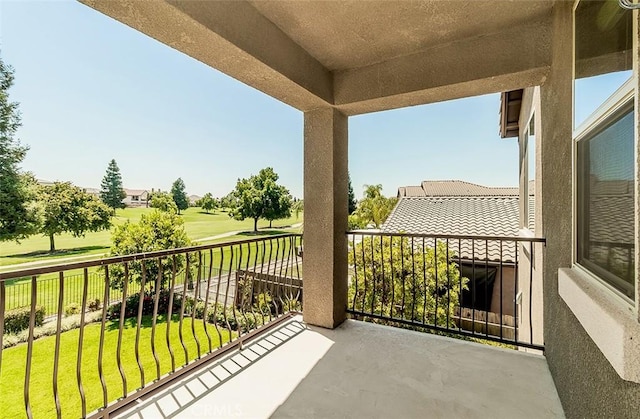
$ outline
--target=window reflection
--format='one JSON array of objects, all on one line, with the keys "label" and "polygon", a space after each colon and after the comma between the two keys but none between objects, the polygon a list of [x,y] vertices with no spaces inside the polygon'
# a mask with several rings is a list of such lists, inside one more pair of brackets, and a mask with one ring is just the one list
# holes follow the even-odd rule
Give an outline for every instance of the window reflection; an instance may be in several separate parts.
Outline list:
[{"label": "window reflection", "polygon": [[632,13],[620,7],[616,1],[583,1],[578,4],[575,13],[575,72],[574,95],[574,128],[579,126],[613,93],[632,76]]},{"label": "window reflection", "polygon": [[625,110],[614,117],[604,127],[578,142],[578,262],[595,273],[630,298],[634,298],[634,214],[634,125],[633,108],[628,105]]}]

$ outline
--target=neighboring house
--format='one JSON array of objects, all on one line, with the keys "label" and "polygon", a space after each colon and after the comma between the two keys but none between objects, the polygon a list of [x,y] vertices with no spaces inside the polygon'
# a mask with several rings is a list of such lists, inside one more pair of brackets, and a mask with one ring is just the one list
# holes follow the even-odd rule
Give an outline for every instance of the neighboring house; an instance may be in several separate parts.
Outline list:
[{"label": "neighboring house", "polygon": [[[399,201],[381,229],[382,233],[398,233],[475,236],[496,236],[515,237],[521,233],[518,188],[484,186],[457,180],[443,181],[425,181],[419,186],[400,187],[398,191]],[[463,292],[460,306],[503,315],[504,324],[515,325],[513,317],[520,302],[514,300],[516,283],[517,243],[512,241],[453,239],[448,243],[453,255],[452,262],[459,265],[462,275],[470,279],[469,290]],[[533,231],[533,196],[529,198],[530,216],[528,228]]]},{"label": "neighboring house", "polygon": [[[475,198],[488,197],[515,198],[517,203],[520,192],[518,187],[494,187],[481,185],[460,180],[425,180],[418,186],[409,186],[399,187],[397,193],[397,198],[410,197],[414,198],[423,197],[428,197],[432,198],[441,197],[448,197]],[[535,219],[533,211],[535,204],[534,189],[534,180],[528,182],[528,202],[526,214],[526,222],[520,220],[516,212],[515,222],[511,217],[511,221],[515,226],[520,227],[507,234],[516,234],[520,228],[527,228],[533,232],[534,230]]]},{"label": "neighboring house", "polygon": [[127,207],[148,207],[149,193],[147,190],[135,189],[129,189],[125,188],[126,197],[123,201]]},{"label": "neighboring house", "polygon": [[44,186],[52,186],[54,183],[55,182],[43,179],[37,179],[36,181],[39,185]]},{"label": "neighboring house", "polygon": [[443,196],[519,196],[519,187],[490,187],[459,180],[436,180],[434,181],[423,181],[420,186],[414,186],[398,187],[397,198],[406,197]]},{"label": "neighboring house", "polygon": [[196,206],[196,202],[200,200],[203,197],[193,194],[195,195],[191,195],[187,198],[189,199],[190,206]]},{"label": "neighboring house", "polygon": [[[149,193],[147,190],[131,189],[124,188],[126,195],[125,199],[123,201],[126,207],[147,207],[149,199]],[[93,188],[82,188],[87,193],[100,198],[101,189]]]},{"label": "neighboring house", "polygon": [[82,188],[85,193],[89,194],[98,198],[100,198],[100,189],[92,188]]}]

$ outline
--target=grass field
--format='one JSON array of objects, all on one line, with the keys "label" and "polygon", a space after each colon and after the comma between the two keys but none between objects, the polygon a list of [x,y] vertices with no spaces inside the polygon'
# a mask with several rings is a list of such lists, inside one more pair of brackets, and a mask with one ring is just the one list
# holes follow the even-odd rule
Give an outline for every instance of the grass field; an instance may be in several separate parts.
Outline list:
[{"label": "grass field", "polygon": [[[55,264],[55,259],[75,257],[88,257],[107,253],[111,244],[111,230],[89,233],[83,237],[76,238],[69,234],[63,234],[55,237],[57,251],[53,254],[49,253],[49,242],[48,237],[40,236],[33,236],[19,243],[11,242],[0,243],[0,267],[10,265],[40,261],[50,261]],[[236,221],[230,218],[227,213],[218,211],[208,214],[195,207],[184,211],[181,216],[185,223],[185,229],[190,240],[199,240],[234,231],[249,231],[253,229],[253,220]],[[122,224],[129,220],[133,222],[138,221],[141,215],[154,210],[149,208],[128,208],[118,211],[112,222],[114,226]],[[274,221],[272,226],[276,229],[302,222],[302,215],[298,218],[294,216],[288,219]],[[268,227],[268,221],[260,220],[258,224],[259,228]]]},{"label": "grass field", "polygon": [[[34,418],[50,418],[56,416],[52,383],[55,336],[35,340],[31,367],[30,398]],[[0,417],[11,418],[25,417],[23,394],[27,345],[24,344],[4,350],[2,356],[2,369],[0,373]],[[79,328],[61,334],[60,366],[58,381],[62,411],[65,418],[76,418],[81,416],[81,401],[76,378],[76,365],[78,348]],[[88,414],[102,405],[103,392],[98,373],[98,356],[100,332],[100,323],[85,326],[84,332],[82,360],[82,376]],[[103,368],[109,402],[123,396],[122,381],[116,361],[116,353],[119,322],[113,321],[106,324]],[[135,356],[135,319],[127,319],[123,335],[122,361],[127,380],[127,389],[129,393],[141,386],[141,378]],[[151,316],[145,316],[141,330],[140,358],[144,368],[145,382],[149,383],[157,378],[156,365],[151,349]],[[164,375],[171,370],[171,360],[166,341],[166,318],[160,316],[156,330],[155,343],[160,363],[160,374]],[[176,368],[185,363],[185,353],[180,343],[178,332],[178,320],[175,315],[171,321],[170,340],[175,356]],[[191,319],[185,319],[182,327],[184,343],[187,347],[189,361],[197,357],[196,342],[191,331]],[[195,328],[203,353],[210,349],[202,321],[195,321]],[[208,325],[213,350],[220,346],[219,337],[212,325]],[[229,341],[231,333],[222,330],[222,343]]]},{"label": "grass field", "polygon": [[[301,266],[294,267],[294,261],[290,239],[263,241],[243,245],[241,254],[238,245],[234,247],[232,259],[232,249],[230,245],[215,249],[212,253],[205,250],[202,254],[202,265],[201,278],[207,279],[213,255],[213,278],[211,282],[215,284],[219,279],[226,280],[228,272],[239,268],[243,269],[254,266],[267,265],[271,262],[281,261],[277,268],[278,274],[296,277],[301,271]],[[39,275],[37,282],[37,304],[45,307],[46,317],[57,313],[59,289],[59,275],[55,273]],[[13,280],[8,280],[6,288],[6,310],[29,306],[31,302],[31,280],[27,278],[20,278]],[[81,305],[84,282],[84,275],[81,269],[65,271],[64,276],[64,288],[63,307],[73,303]],[[104,270],[97,267],[88,269],[88,278],[87,297],[88,301],[96,299],[104,300],[105,279]],[[244,234],[216,240],[226,243],[248,238]],[[122,294],[117,290],[110,290],[109,298],[111,302],[122,299]],[[139,293],[140,286],[130,286],[128,294]],[[178,273],[176,285],[184,284],[184,274]],[[225,273],[220,279],[216,274],[221,267]],[[193,273],[197,276],[197,264],[193,264]],[[296,246],[300,245],[300,238],[296,238]]]}]

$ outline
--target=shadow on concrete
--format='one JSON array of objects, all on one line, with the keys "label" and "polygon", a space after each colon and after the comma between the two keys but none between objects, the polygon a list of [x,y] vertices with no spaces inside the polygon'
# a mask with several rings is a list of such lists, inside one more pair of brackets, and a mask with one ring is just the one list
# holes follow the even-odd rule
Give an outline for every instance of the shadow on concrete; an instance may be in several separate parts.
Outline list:
[{"label": "shadow on concrete", "polygon": [[[139,399],[136,406],[116,415],[119,418],[173,418],[178,416],[186,410],[199,402],[210,393],[252,366],[280,346],[306,330],[306,325],[297,320],[291,320],[257,338],[248,344],[241,350],[237,350],[232,353],[201,368],[177,383],[173,384],[157,393]],[[216,411],[209,411],[201,417],[230,417],[237,416],[236,410],[241,407],[230,405],[215,405]],[[251,399],[251,395],[247,393],[247,400]]]}]

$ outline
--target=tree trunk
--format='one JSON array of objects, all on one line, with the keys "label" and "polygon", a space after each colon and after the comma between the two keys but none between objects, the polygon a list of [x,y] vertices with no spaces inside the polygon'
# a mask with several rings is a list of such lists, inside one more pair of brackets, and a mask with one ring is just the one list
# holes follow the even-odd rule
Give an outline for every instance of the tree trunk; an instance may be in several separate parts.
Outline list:
[{"label": "tree trunk", "polygon": [[52,234],[49,235],[50,247],[50,252],[54,252],[55,250],[55,246],[54,235]]},{"label": "tree trunk", "polygon": [[258,220],[258,218],[254,218],[254,232],[257,232],[258,230],[257,226]]},{"label": "tree trunk", "polygon": [[272,228],[272,220],[269,220],[269,228]]}]

